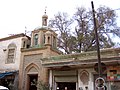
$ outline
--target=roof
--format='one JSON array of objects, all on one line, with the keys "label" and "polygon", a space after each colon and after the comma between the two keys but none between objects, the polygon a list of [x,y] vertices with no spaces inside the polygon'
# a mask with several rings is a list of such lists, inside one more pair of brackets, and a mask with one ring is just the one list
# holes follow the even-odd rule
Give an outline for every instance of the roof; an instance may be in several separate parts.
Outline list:
[{"label": "roof", "polygon": [[48,15],[45,14],[41,17],[44,18],[48,18]]},{"label": "roof", "polygon": [[32,33],[36,33],[40,31],[41,29],[41,31],[45,31],[45,32],[49,31],[55,34],[56,36],[57,34],[58,33],[54,33],[56,32],[49,27],[47,26],[43,26],[41,27],[39,26],[33,30]]},{"label": "roof", "polygon": [[12,39],[22,37],[26,36],[27,37],[30,39],[31,38],[23,33],[19,33],[21,34],[18,34],[10,36],[3,38],[0,39],[0,41],[3,41]]},{"label": "roof", "polygon": [[[45,67],[51,67],[66,66],[76,65],[89,64],[93,64],[97,63],[97,52],[95,51],[92,51],[88,52],[74,54],[62,55],[54,56],[47,58],[43,58],[42,61],[42,65]],[[120,48],[109,48],[111,49],[106,49],[100,50],[101,52],[101,61],[104,62],[119,62],[120,64]]]}]

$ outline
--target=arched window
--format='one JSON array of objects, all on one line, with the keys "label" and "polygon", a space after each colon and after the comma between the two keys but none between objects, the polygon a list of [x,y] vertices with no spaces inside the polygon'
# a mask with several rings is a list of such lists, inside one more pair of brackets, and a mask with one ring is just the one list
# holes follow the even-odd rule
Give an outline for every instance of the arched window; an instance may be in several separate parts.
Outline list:
[{"label": "arched window", "polygon": [[57,38],[53,37],[53,47],[56,48],[56,39]]},{"label": "arched window", "polygon": [[27,47],[26,46],[26,42],[24,40],[23,42],[23,48]]},{"label": "arched window", "polygon": [[34,45],[38,45],[38,34],[35,34],[34,39]]},{"label": "arched window", "polygon": [[45,17],[44,21],[44,25],[46,25],[46,21],[47,21]]},{"label": "arched window", "polygon": [[8,49],[7,62],[5,63],[14,63],[15,53],[16,49],[16,45],[13,43],[12,43],[8,45]]},{"label": "arched window", "polygon": [[43,42],[45,45],[45,34],[43,38]]},{"label": "arched window", "polygon": [[88,85],[89,79],[89,73],[85,70],[83,70],[80,75],[80,78],[82,82],[84,85]]},{"label": "arched window", "polygon": [[50,44],[50,37],[48,37],[48,44]]}]

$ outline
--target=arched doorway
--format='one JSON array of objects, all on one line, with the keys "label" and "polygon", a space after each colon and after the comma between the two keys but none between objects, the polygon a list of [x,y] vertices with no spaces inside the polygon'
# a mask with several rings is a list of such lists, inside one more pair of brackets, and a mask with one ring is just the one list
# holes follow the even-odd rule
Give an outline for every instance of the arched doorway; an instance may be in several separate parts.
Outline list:
[{"label": "arched doorway", "polygon": [[38,66],[36,64],[32,63],[31,64],[30,63],[26,69],[26,74],[27,80],[24,82],[26,82],[25,86],[26,84],[25,88],[26,86],[26,90],[37,90],[38,74]]},{"label": "arched doorway", "polygon": [[29,80],[28,84],[29,82],[29,90],[37,90],[37,85],[38,75],[36,74],[32,74],[28,75]]}]

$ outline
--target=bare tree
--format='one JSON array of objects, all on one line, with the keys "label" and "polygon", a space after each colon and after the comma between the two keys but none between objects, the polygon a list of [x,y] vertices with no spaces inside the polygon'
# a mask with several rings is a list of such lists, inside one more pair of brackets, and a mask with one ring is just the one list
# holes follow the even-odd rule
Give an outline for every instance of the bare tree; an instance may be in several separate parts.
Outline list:
[{"label": "bare tree", "polygon": [[[93,12],[89,11],[87,12],[85,8],[83,7],[79,8],[77,8],[77,12],[74,15],[74,19],[77,23],[77,25],[75,29],[75,36],[77,41],[76,42],[76,46],[74,47],[76,50],[76,52],[87,51],[92,50],[96,50],[95,43],[95,38],[93,22],[92,13]],[[120,29],[118,26],[117,28],[116,21],[116,17],[117,19],[115,12],[109,8],[104,6],[102,6],[98,8],[96,12],[97,15],[96,16],[97,28],[99,35],[100,48],[109,48],[113,46],[114,46],[114,44],[112,40],[111,35],[115,35],[119,37],[120,37]]]},{"label": "bare tree", "polygon": [[63,50],[64,50],[64,52],[68,54],[71,53],[71,48],[70,48],[72,43],[70,39],[72,38],[71,35],[70,31],[71,29],[71,25],[73,21],[72,19],[68,18],[68,14],[66,13],[57,12],[59,13],[53,16],[55,17],[49,21],[49,26],[55,29],[58,33],[58,47]]},{"label": "bare tree", "polygon": [[[74,53],[76,52],[81,53],[82,51],[86,52],[87,51],[96,50],[95,38],[94,29],[93,19],[92,15],[92,11],[90,10],[87,11],[86,8],[82,7],[78,7],[77,10],[73,16],[73,19],[69,18],[67,13],[60,13],[60,12],[54,16],[54,18],[49,21],[49,26],[50,26],[55,29],[58,33],[58,47],[63,50],[67,54],[74,52]],[[115,11],[111,9],[108,7],[104,6],[100,6],[96,11],[96,16],[97,28],[99,39],[100,48],[109,48],[114,46],[115,44],[111,37],[111,36],[115,36],[120,37],[120,27],[117,26],[116,21],[117,17]],[[70,28],[75,25],[76,25],[74,29]],[[73,22],[74,20],[74,24]]]}]

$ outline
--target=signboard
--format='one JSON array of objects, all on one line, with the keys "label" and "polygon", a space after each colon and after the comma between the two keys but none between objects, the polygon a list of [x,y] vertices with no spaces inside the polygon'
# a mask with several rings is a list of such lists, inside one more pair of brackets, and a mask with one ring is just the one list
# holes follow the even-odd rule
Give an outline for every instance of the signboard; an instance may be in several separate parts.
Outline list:
[{"label": "signboard", "polygon": [[120,66],[109,66],[107,69],[107,80],[110,81],[120,81]]}]

